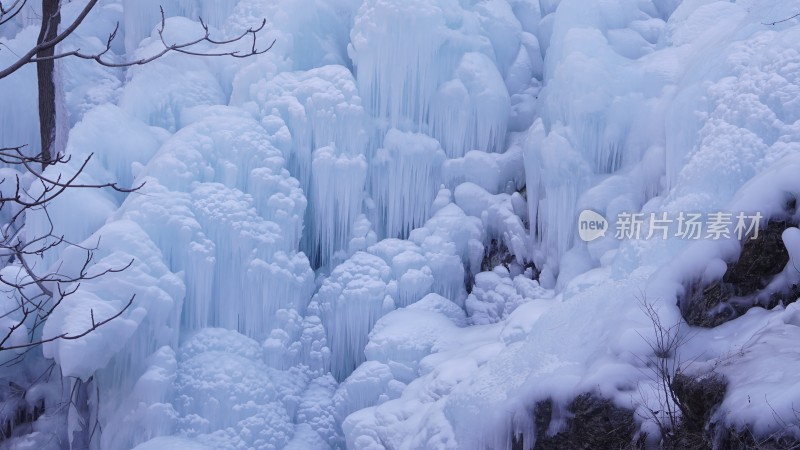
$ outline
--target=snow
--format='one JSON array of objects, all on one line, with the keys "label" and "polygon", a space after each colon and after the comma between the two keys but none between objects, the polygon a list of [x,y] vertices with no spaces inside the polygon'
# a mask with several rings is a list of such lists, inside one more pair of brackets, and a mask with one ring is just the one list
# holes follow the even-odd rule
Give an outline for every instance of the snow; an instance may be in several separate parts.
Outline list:
[{"label": "snow", "polygon": [[[92,155],[77,182],[138,188],[131,193],[102,189],[74,189],[25,217],[24,243],[52,231],[67,241],[30,260],[37,275],[54,270],[76,275],[92,247],[89,274],[126,267],[79,284],[40,328],[42,338],[79,333],[120,312],[120,317],[77,339],[48,342],[17,369],[2,367],[0,373],[46,401],[48,414],[27,431],[13,430],[12,448],[42,447],[46,431],[70,437],[96,419],[103,431],[91,448],[415,449],[510,448],[513,433],[530,442],[538,435],[531,413],[536,402],[550,398],[556,412],[551,433],[566,423],[562,408],[579,394],[595,391],[620,406],[645,412],[660,395],[647,366],[654,330],[640,302],[648,300],[664,324],[682,320],[677,302],[691,284],[718,281],[743,249],[738,239],[616,238],[621,213],[656,214],[731,212],[761,215],[760,227],[773,220],[799,221],[791,200],[800,197],[800,87],[799,19],[764,25],[794,15],[800,2],[685,0],[479,0],[284,0],[154,1],[104,0],[60,49],[103,50],[107,34],[119,20],[120,36],[106,56],[112,61],[142,58],[160,51],[159,6],[164,6],[168,43],[201,37],[200,15],[214,37],[231,37],[266,20],[256,46],[271,51],[248,59],[204,58],[175,52],[147,65],[115,70],[70,57],[61,64],[71,162],[46,168],[47,177],[70,176]],[[727,378],[728,392],[713,420],[764,435],[796,428],[798,305],[752,309],[735,320],[710,329],[684,328],[695,337],[681,350],[689,373],[719,372]],[[28,65],[0,85],[0,125],[0,146],[28,144],[27,152],[39,147],[34,68]],[[36,40],[38,15],[29,10],[0,31],[0,69]],[[766,289],[769,293],[800,282],[800,231],[792,225],[781,236],[791,260]],[[589,243],[581,240],[575,223],[585,209],[608,220],[608,232]],[[16,306],[21,294],[39,294],[33,286],[0,296],[0,326],[9,327],[22,317]],[[87,412],[57,406],[69,392],[79,378],[89,386]],[[4,257],[2,279],[26,279],[19,262]],[[55,361],[63,379],[39,382],[33,372]],[[6,195],[18,186],[15,169],[3,166],[0,187]],[[35,324],[29,320],[7,342],[18,345]],[[25,175],[18,183],[34,194],[43,188]],[[83,2],[64,4],[64,20],[74,17]],[[251,41],[224,47],[248,51]],[[642,430],[654,430],[653,422],[641,417]],[[19,354],[3,351],[2,362]],[[214,50],[207,42],[194,50]]]},{"label": "snow", "polygon": [[[93,252],[93,260],[87,269],[89,276],[111,268],[117,270],[130,264],[124,277],[111,274],[81,283],[62,308],[58,308],[45,325],[43,335],[44,339],[63,333],[76,335],[92,327],[90,308],[94,313],[94,323],[98,323],[117,313],[135,295],[134,302],[123,313],[122,317],[77,340],[59,340],[44,345],[44,352],[59,362],[65,374],[85,379],[98,369],[105,367],[109,359],[129,341],[132,347],[130,357],[133,361],[141,361],[161,345],[176,344],[178,327],[177,317],[184,294],[184,284],[162,263],[159,251],[136,224],[128,221],[117,221],[106,225],[84,242],[84,248],[92,248],[101,239],[108,244]],[[64,260],[73,262],[63,274],[67,277],[76,276],[87,253],[78,247],[72,247],[65,251]],[[92,359],[75,357],[83,352],[94,354]],[[117,373],[115,377],[122,377],[123,373]]]},{"label": "snow", "polygon": [[797,250],[800,250],[800,229],[794,227],[790,227],[785,230],[782,235],[783,242],[790,256],[790,264],[796,267],[800,267],[797,263],[800,263],[800,255]]},{"label": "snow", "polygon": [[552,297],[552,293],[542,288],[537,281],[532,280],[524,275],[511,276],[505,268],[498,268],[493,271],[480,273],[476,276],[474,289],[466,301],[466,309],[472,324],[484,324],[495,323],[505,319],[518,308],[533,300],[537,303],[541,303],[541,300]]},{"label": "snow", "polygon": [[[379,321],[372,334],[367,348],[368,364],[374,366],[373,360],[384,365],[391,373],[393,379],[385,383],[378,404],[349,415],[342,424],[348,448],[372,448],[378,445],[391,445],[403,439],[407,432],[413,447],[449,448],[456,443],[452,433],[439,428],[447,424],[438,408],[455,385],[468,379],[487,358],[487,353],[498,351],[497,328],[483,329],[479,327],[461,329],[444,314],[424,308],[408,308],[393,312]],[[418,434],[426,423],[437,430],[431,432],[432,436]],[[407,385],[399,398],[396,392],[397,386]],[[349,378],[343,385],[349,387],[352,382]]]},{"label": "snow", "polygon": [[[120,106],[132,115],[150,125],[158,126],[173,132],[181,127],[181,116],[183,109],[195,106],[224,104],[227,98],[220,82],[210,71],[210,61],[206,58],[193,58],[187,55],[173,53],[144,66],[133,66],[126,75],[130,78],[122,91],[119,101]],[[193,20],[175,17],[167,20],[165,29],[169,29],[170,35],[164,38],[169,42],[183,42],[196,40],[203,32]],[[163,50],[164,45],[155,30],[133,55],[133,59],[145,59]],[[203,47],[194,50],[202,52]]]}]

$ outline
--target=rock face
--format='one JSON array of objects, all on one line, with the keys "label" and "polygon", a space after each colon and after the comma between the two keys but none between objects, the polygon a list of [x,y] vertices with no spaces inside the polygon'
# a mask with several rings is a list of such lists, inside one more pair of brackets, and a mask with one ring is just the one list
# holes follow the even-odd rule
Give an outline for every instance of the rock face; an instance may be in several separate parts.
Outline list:
[{"label": "rock face", "polygon": [[785,229],[796,225],[786,220],[770,220],[765,229],[761,230],[757,238],[745,240],[739,260],[728,264],[727,270],[722,279],[708,286],[695,286],[688,289],[688,294],[679,301],[683,317],[690,326],[714,327],[740,316],[753,306],[758,305],[771,308],[781,303],[786,304],[794,302],[800,295],[799,285],[786,286],[781,290],[770,292],[764,291],[767,286],[785,267],[789,260],[789,255],[783,243],[781,235]]},{"label": "rock face", "polygon": [[662,448],[672,450],[711,450],[714,446],[715,437],[709,430],[708,425],[713,415],[723,400],[727,389],[727,382],[720,374],[711,373],[696,377],[688,376],[677,372],[671,383],[670,387],[678,401],[681,415],[678,429],[673,433],[665,437],[662,441]]},{"label": "rock face", "polygon": [[717,448],[729,450],[750,450],[754,449],[761,450],[775,450],[796,449],[800,448],[800,440],[791,435],[789,431],[784,435],[775,435],[764,437],[755,437],[749,429],[738,430],[726,429],[721,429],[717,431],[719,436]]},{"label": "rock face", "polygon": [[781,272],[789,260],[789,255],[782,241],[782,232],[794,225],[786,221],[769,221],[766,229],[762,231],[757,239],[745,241],[740,258],[735,264],[730,265],[722,281],[731,286],[733,295],[743,296],[752,294],[764,288],[772,277]]},{"label": "rock face", "polygon": [[678,372],[670,382],[670,394],[675,400],[675,405],[679,411],[675,428],[670,428],[671,420],[665,419],[663,423],[659,424],[661,431],[658,447],[663,450],[698,450],[727,449],[728,447],[716,445],[720,436],[714,429],[715,423],[711,423],[718,408],[724,398],[727,388],[727,381],[719,374],[712,372],[697,376],[691,376]]},{"label": "rock face", "polygon": [[690,433],[702,433],[718,406],[724,398],[727,388],[727,382],[721,375],[714,373],[706,374],[699,377],[692,377],[679,373],[672,379],[671,388],[681,405],[682,416],[681,421],[681,427]]},{"label": "rock face", "polygon": [[716,413],[727,391],[728,383],[722,375],[713,372],[696,376],[688,375],[678,372],[669,386],[679,405],[680,415],[677,428],[671,431],[665,430],[665,434],[654,442],[643,435],[636,436],[639,426],[633,411],[615,406],[611,401],[593,393],[584,393],[573,400],[566,409],[567,420],[561,430],[551,435],[551,428],[558,419],[552,400],[548,399],[536,403],[533,418],[537,437],[533,443],[527,442],[521,437],[515,437],[512,442],[512,450],[573,450],[590,449],[629,450],[649,448],[659,448],[663,450],[710,450],[715,449],[738,450],[762,449],[771,450],[800,448],[800,440],[787,433],[758,437],[748,430],[726,428],[723,421],[718,421]]},{"label": "rock face", "polygon": [[534,418],[537,437],[533,447],[521,438],[515,438],[512,445],[512,450],[568,450],[591,449],[623,449],[636,448],[632,443],[637,428],[633,411],[615,406],[612,402],[593,393],[586,393],[579,396],[568,405],[567,410],[570,416],[564,429],[551,436],[546,435],[553,419],[553,402],[548,399],[537,403]]},{"label": "rock face", "polygon": [[515,257],[508,248],[505,243],[496,239],[491,239],[490,243],[485,249],[484,257],[481,263],[481,271],[491,271],[496,267],[501,265],[508,269],[508,266],[513,262]]}]

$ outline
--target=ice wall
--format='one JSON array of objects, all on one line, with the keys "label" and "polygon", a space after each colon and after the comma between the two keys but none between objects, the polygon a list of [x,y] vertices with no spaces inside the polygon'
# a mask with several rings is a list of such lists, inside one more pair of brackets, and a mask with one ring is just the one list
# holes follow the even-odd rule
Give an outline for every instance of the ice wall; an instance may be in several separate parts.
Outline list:
[{"label": "ice wall", "polygon": [[[188,208],[172,209],[178,236],[184,236],[185,247],[167,254],[190,251],[190,260],[176,260],[176,270],[187,270],[187,276],[209,288],[198,290],[200,308],[195,316],[188,310],[187,322],[201,326],[223,326],[253,336],[266,336],[275,322],[274,312],[282,308],[303,309],[312,285],[313,276],[304,256],[296,254],[306,202],[297,182],[288,175],[280,152],[271,145],[269,137],[253,119],[237,109],[219,108],[193,111],[199,118],[166,141],[159,152],[142,171],[142,175],[156,178],[167,190],[182,194]],[[165,245],[172,246],[181,241],[171,237],[163,240]],[[159,197],[174,204],[176,197],[165,193]],[[267,291],[258,288],[266,283],[272,287]],[[146,203],[140,204],[145,211],[153,209]],[[208,265],[213,265],[213,275],[209,277]],[[152,227],[162,233],[162,225]],[[134,212],[139,205],[131,203]],[[198,271],[189,274],[191,267]]]},{"label": "ice wall", "polygon": [[348,52],[354,63],[359,90],[369,111],[379,120],[379,127],[432,133],[450,156],[461,156],[468,150],[499,151],[506,131],[509,104],[508,93],[503,82],[503,74],[518,50],[519,42],[515,29],[520,26],[505,2],[494,2],[492,7],[477,5],[467,7],[451,2],[372,0],[362,3],[355,18]]},{"label": "ice wall", "polygon": [[[564,2],[539,2],[543,18],[536,36],[546,56],[536,121],[523,136],[510,136],[525,152],[527,206],[540,282],[556,287],[555,301],[546,300],[554,294],[500,267],[478,274],[466,305],[471,319],[487,326],[452,332],[442,311],[424,318],[408,308],[387,314],[375,326],[367,347],[367,362],[342,384],[341,396],[373,404],[348,415],[342,425],[348,445],[357,448],[401,446],[412,448],[512,448],[511,435],[518,433],[530,444],[542,430],[534,430],[530,406],[549,397],[560,409],[579,393],[591,391],[644,412],[658,391],[643,372],[647,370],[635,355],[647,355],[651,325],[640,309],[642,298],[651,300],[664,324],[682,320],[674,300],[685,290],[685,279],[714,279],[742,249],[737,238],[692,242],[669,239],[616,240],[612,235],[587,244],[577,241],[574,228],[578,210],[591,208],[613,221],[619,212],[739,211],[786,215],[786,195],[796,196],[796,182],[787,175],[795,170],[796,154],[793,97],[786,92],[797,90],[796,52],[785,47],[797,32],[797,20],[768,27],[766,17],[791,17],[798,5],[739,2]],[[711,330],[696,330],[702,342],[686,346],[686,354],[701,355],[695,371],[715,367],[732,381],[725,399],[725,426],[750,426],[767,436],[780,428],[761,414],[770,407],[746,402],[754,390],[780,405],[782,417],[790,417],[784,388],[796,380],[792,375],[779,375],[770,383],[752,382],[768,371],[784,339],[796,333],[795,307],[778,307],[771,311],[753,309],[741,318]],[[498,203],[483,207],[490,180],[456,187],[454,201],[469,214],[478,209],[485,218]],[[463,353],[454,354],[445,341],[456,334]],[[650,400],[618,386],[617,382],[645,390]],[[795,279],[796,271],[788,266],[781,280]],[[730,363],[731,353],[745,348],[745,356]],[[654,423],[645,421],[643,430],[653,430]],[[556,411],[556,428],[564,423]],[[790,232],[785,244],[793,245]]]},{"label": "ice wall", "polygon": [[[520,11],[538,14],[538,6],[524,2],[478,2],[314,1],[305,5],[304,15],[293,14],[297,3],[244,0],[215,2],[173,1],[165,4],[167,41],[182,42],[197,36],[196,16],[202,15],[215,35],[231,35],[267,18],[266,42],[277,39],[272,52],[248,60],[231,62],[177,55],[125,71],[94,71],[86,64],[72,68],[67,102],[74,121],[69,152],[76,155],[96,154],[85,176],[91,183],[113,179],[143,188],[133,194],[94,192],[65,197],[51,206],[59,227],[74,242],[93,236],[126,236],[107,248],[115,261],[130,255],[137,260],[136,270],[119,284],[147,292],[107,335],[113,342],[87,340],[102,358],[80,357],[73,347],[54,345],[49,356],[76,360],[68,369],[82,377],[96,376],[99,409],[89,418],[119,433],[104,433],[96,448],[121,448],[180,445],[197,447],[312,448],[341,445],[341,424],[347,413],[370,406],[376,390],[351,385],[335,399],[337,383],[352,374],[371,384],[356,367],[367,358],[374,360],[394,399],[418,374],[423,353],[367,345],[374,325],[390,311],[413,308],[450,317],[455,328],[468,324],[464,304],[494,304],[489,291],[501,289],[482,282],[475,301],[468,301],[468,288],[481,268],[485,243],[497,236],[518,253],[519,265],[527,261],[524,215],[522,153],[518,146],[505,154],[508,125],[519,128],[532,120],[532,78],[542,72],[540,50],[531,24],[519,21]],[[90,21],[85,39],[70,44],[96,49],[108,24],[124,15],[124,46],[115,44],[113,58],[141,58],[159,51],[158,5],[148,2],[112,2]],[[105,313],[119,307],[119,299],[98,289],[111,289],[103,283],[83,287],[70,321],[94,308]],[[30,231],[43,230],[47,221],[32,214]],[[523,301],[513,301],[491,320],[511,314]],[[393,368],[391,383],[385,372],[394,353],[403,363]],[[60,317],[49,325],[55,329],[67,322]],[[73,425],[83,419],[70,412]],[[457,188],[466,181],[475,187]]]},{"label": "ice wall", "polygon": [[[117,422],[120,414],[127,414],[127,410],[119,408],[132,390],[142,391],[135,388],[136,379],[147,371],[153,355],[162,346],[176,347],[181,329],[180,314],[185,292],[183,281],[166,267],[159,251],[141,228],[135,222],[120,220],[108,224],[83,243],[85,249],[97,245],[97,241],[102,238],[103,246],[93,253],[93,258],[87,269],[89,276],[108,270],[118,270],[127,267],[124,272],[112,273],[62,288],[67,292],[75,291],[66,297],[46,322],[42,332],[43,339],[62,334],[78,335],[116,314],[121,314],[119,318],[108,323],[78,339],[70,340],[56,340],[43,345],[43,355],[58,362],[62,374],[70,379],[70,389],[76,389],[76,383],[93,381],[94,388],[88,396],[96,407],[86,418],[74,407],[67,411],[70,443],[75,436],[72,432],[88,436],[91,432],[90,424],[97,422],[103,426]],[[64,252],[62,259],[64,276],[75,276],[87,257],[83,249],[72,247]],[[168,400],[157,389],[147,394],[162,401]]]},{"label": "ice wall", "polygon": [[[119,103],[128,113],[150,125],[157,126],[173,132],[181,128],[181,115],[184,108],[196,106],[221,104],[225,102],[226,97],[219,80],[210,73],[208,58],[192,58],[185,55],[170,55],[168,59],[156,61],[149,65],[132,69],[128,72],[132,75],[121,95]],[[195,24],[185,18],[170,18],[169,23],[173,30],[178,29],[176,40],[187,40],[197,34],[188,30]],[[162,46],[159,41],[152,41],[135,55],[142,57],[153,54]],[[158,89],[159,94],[154,96],[153,89]],[[179,64],[181,69],[175,70]]]},{"label": "ice wall", "polygon": [[[37,108],[36,70],[34,65],[28,65],[4,79],[4,88],[0,94],[0,103],[7,105],[16,105],[16,108],[4,108],[0,115],[3,127],[0,139],[0,147],[25,145],[27,153],[34,154],[40,150]],[[73,58],[58,61],[57,68],[64,80],[63,88],[65,100],[64,106],[68,115],[68,127],[79,121],[84,113],[96,105],[116,101],[120,84],[120,71],[103,67],[88,61]],[[104,4],[91,14],[89,19],[97,23],[92,29],[82,28],[65,40],[60,48],[65,52],[79,48],[85,53],[99,52],[105,49],[105,40],[114,27],[107,22],[121,19],[121,13]],[[25,27],[12,34],[0,38],[3,48],[7,50],[0,53],[0,65],[4,68],[15,62],[36,44],[41,13],[34,13],[27,4],[15,19]],[[75,17],[79,6],[75,3],[64,6],[62,23]],[[114,52],[115,48],[107,54],[108,61],[115,61],[118,56]],[[3,31],[7,30],[8,23],[3,25]]]},{"label": "ice wall", "polygon": [[[5,107],[0,114],[3,126],[3,132],[0,136],[0,146],[4,147],[28,144],[33,149],[40,148],[37,110],[35,106],[38,98],[30,94],[35,91],[36,81],[36,72],[33,66],[23,68],[5,79],[3,84],[13,85],[14,88],[5,89],[1,92],[3,105],[14,104],[22,106],[17,111]],[[0,52],[0,63],[4,67],[16,61],[16,54],[24,54],[26,49],[36,42],[37,30],[33,27],[29,27],[21,32],[11,39],[2,39],[3,44],[8,46],[9,51]]]},{"label": "ice wall", "polygon": [[393,310],[411,305],[431,292],[436,292],[457,303],[462,303],[466,294],[464,287],[465,276],[475,270],[483,251],[481,226],[478,220],[467,216],[456,205],[450,204],[443,207],[423,226],[412,231],[408,241],[387,239],[356,253],[335,268],[311,301],[319,305],[322,322],[327,332],[327,343],[333,351],[330,370],[337,379],[343,380],[364,360],[363,351],[370,331],[380,317]]},{"label": "ice wall", "polygon": [[[174,55],[124,72],[100,69],[86,62],[65,65],[67,102],[72,122],[68,151],[77,158],[96,153],[81,181],[145,185],[133,194],[88,191],[66,195],[50,206],[58,231],[76,243],[103,237],[93,270],[134,259],[130,270],[80,287],[70,305],[46,323],[49,334],[86,325],[87,309],[108,317],[136,292],[133,307],[101,333],[77,341],[47,345],[45,355],[58,361],[66,374],[94,380],[101,397],[89,396],[105,431],[95,448],[388,448],[506,448],[514,432],[533,438],[530,406],[549,396],[559,404],[591,388],[620,403],[646,406],[618,387],[640,383],[648,322],[636,308],[637,290],[665,299],[658,313],[672,320],[676,280],[719,262],[699,257],[650,277],[686,247],[672,242],[619,242],[611,234],[586,245],[575,238],[576,212],[588,207],[612,219],[621,211],[672,211],[775,204],[777,186],[794,193],[797,79],[794,22],[764,29],[763,17],[787,17],[792,5],[691,1],[437,0],[191,1],[177,0],[165,3],[169,40],[182,41],[197,35],[199,14],[226,37],[268,19],[258,47],[277,41],[268,54],[237,61]],[[108,1],[68,45],[99,49],[108,25],[123,16],[125,39],[108,57],[141,57],[157,51],[158,3]],[[23,110],[2,116],[0,139],[36,143],[35,119]],[[31,102],[30,71],[3,81],[2,101]],[[33,41],[35,29],[13,30],[1,42],[16,50]],[[65,245],[39,263],[43,269],[82,256]],[[48,229],[47,218],[35,212],[28,217],[30,234]],[[741,378],[727,405],[740,408],[747,383]],[[762,320],[790,325],[796,322],[789,311]],[[719,255],[733,248],[720,245],[687,252]],[[780,341],[772,331],[752,335],[769,345]],[[75,164],[48,169],[51,174],[74,172]],[[739,425],[755,418],[744,413],[730,420]],[[757,330],[761,315],[745,319]],[[82,418],[69,412],[72,427]]]},{"label": "ice wall", "polygon": [[375,200],[377,213],[377,223],[383,226],[382,235],[389,237],[402,238],[407,237],[410,230],[419,227],[430,215],[435,197],[438,191],[442,165],[445,159],[444,153],[436,140],[424,135],[404,133],[392,128],[384,139],[384,148],[378,149],[373,163],[372,180],[372,192]]},{"label": "ice wall", "polygon": [[304,72],[284,73],[270,79],[264,78],[251,84],[237,83],[234,92],[235,99],[267,121],[278,121],[284,123],[291,138],[291,144],[283,148],[289,169],[299,180],[310,201],[303,247],[316,267],[330,262],[335,252],[344,249],[353,223],[362,209],[361,199],[367,176],[368,146],[367,119],[352,74],[343,66],[326,66]]},{"label": "ice wall", "polygon": [[[543,18],[538,40],[547,42],[544,75],[544,86],[539,94],[538,111],[541,121],[529,129],[525,156],[530,218],[536,223],[534,236],[542,246],[556,276],[558,263],[569,248],[577,245],[574,225],[580,197],[591,186],[611,174],[649,168],[641,166],[648,153],[658,152],[665,144],[665,111],[673,93],[667,86],[676,81],[678,69],[668,59],[675,55],[668,50],[663,60],[657,53],[661,31],[665,26],[656,6],[649,2],[589,3],[565,0],[543,10],[553,10]],[[626,203],[636,209],[647,199],[662,189],[650,180],[635,187]],[[594,203],[593,208],[604,214],[608,205]],[[651,168],[658,173],[662,164],[657,162],[658,166]]]}]

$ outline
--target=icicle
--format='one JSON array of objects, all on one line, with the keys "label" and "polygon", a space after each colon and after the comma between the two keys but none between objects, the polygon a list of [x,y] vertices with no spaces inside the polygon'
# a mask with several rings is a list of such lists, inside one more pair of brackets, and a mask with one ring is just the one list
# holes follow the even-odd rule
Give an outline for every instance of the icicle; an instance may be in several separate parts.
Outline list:
[{"label": "icicle", "polygon": [[527,181],[528,204],[532,235],[543,247],[548,256],[556,262],[574,243],[577,213],[576,209],[579,197],[589,185],[592,173],[589,165],[573,147],[565,135],[570,134],[568,129],[560,128],[546,135],[540,120],[536,122],[529,133],[527,145],[524,152]]},{"label": "icicle", "polygon": [[[58,362],[64,376],[79,378],[86,382],[91,378],[103,398],[96,417],[101,427],[106,427],[110,423],[119,423],[131,409],[117,410],[132,391],[137,391],[141,401],[146,396],[151,402],[166,401],[170,380],[151,376],[147,388],[137,387],[139,379],[155,365],[162,365],[165,370],[169,371],[169,355],[153,356],[160,348],[177,346],[184,287],[182,280],[167,268],[158,249],[137,224],[127,220],[119,220],[108,223],[82,245],[89,246],[99,235],[104,238],[103,245],[95,251],[95,265],[89,268],[90,272],[107,268],[118,268],[130,264],[125,270],[81,282],[73,294],[55,310],[44,325],[43,338],[62,333],[74,334],[87,330],[93,320],[100,321],[119,311],[131,297],[134,303],[116,319],[77,340],[57,340],[44,344],[42,353]],[[64,267],[72,267],[84,258],[84,251],[73,247],[63,253]]]},{"label": "icicle", "polygon": [[406,237],[411,229],[419,227],[429,218],[432,204],[441,183],[441,167],[445,157],[444,153],[436,140],[421,134],[405,133],[392,129],[387,134],[384,140],[384,149],[379,149],[373,162],[372,185],[372,193],[376,203],[379,222],[384,237]]},{"label": "icicle", "polygon": [[366,118],[352,74],[343,66],[326,66],[303,72],[284,72],[268,80],[261,80],[255,83],[256,89],[250,88],[250,95],[243,93],[247,86],[236,86],[238,102],[245,102],[249,96],[258,106],[263,116],[276,116],[281,118],[290,131],[293,145],[287,156],[288,168],[292,175],[299,179],[304,192],[310,192],[312,155],[314,149],[335,144],[338,150],[350,155],[365,154],[367,141],[365,132]]},{"label": "icicle", "polygon": [[[383,1],[369,0],[363,4],[355,21],[348,52],[354,62],[359,89],[370,112],[378,118],[386,120],[387,129],[391,127],[420,130],[426,118],[430,103],[440,82],[449,77],[458,57],[458,52],[440,51],[446,39],[447,31],[445,15],[440,6],[419,0]],[[409,28],[417,31],[409,34]]]},{"label": "icicle", "polygon": [[200,184],[192,193],[193,203],[199,222],[217,248],[213,292],[214,303],[212,308],[210,324],[236,330],[249,336],[264,337],[277,325],[274,314],[280,307],[294,307],[298,309],[311,292],[309,286],[313,286],[313,275],[304,256],[300,255],[289,257],[283,252],[288,251],[279,226],[258,216],[252,204],[252,197],[216,183]]},{"label": "icicle", "polygon": [[367,172],[366,158],[362,155],[350,156],[343,154],[338,155],[333,147],[322,147],[315,152],[312,167],[313,184],[311,192],[311,214],[313,218],[312,259],[315,265],[324,264],[331,260],[337,250],[347,249],[351,228],[361,211],[363,193]]},{"label": "icicle", "polygon": [[131,196],[118,213],[117,217],[134,221],[144,229],[161,251],[170,269],[175,272],[184,272],[187,290],[182,323],[189,331],[209,325],[213,279],[215,267],[215,244],[206,237],[193,212],[191,199],[189,194],[168,190],[155,179],[146,177],[142,195]]},{"label": "icicle", "polygon": [[334,269],[329,279],[325,281],[313,299],[319,303],[327,334],[327,342],[332,350],[331,373],[339,380],[346,378],[364,359],[363,350],[368,340],[368,334],[377,320],[385,313],[384,302],[390,292],[391,269],[382,259],[370,254],[359,252],[345,262]]},{"label": "icicle", "polygon": [[439,90],[432,105],[430,118],[433,136],[441,142],[450,158],[461,157],[468,151],[477,149],[485,152],[502,151],[511,107],[509,97],[505,83],[491,59],[482,53],[472,52],[464,55],[455,71],[456,78],[443,84]]},{"label": "icicle", "polygon": [[418,245],[428,261],[434,280],[432,291],[448,298],[458,304],[462,304],[466,296],[464,285],[466,270],[476,273],[480,268],[480,264],[483,254],[483,231],[480,219],[467,216],[462,209],[451,203],[441,208],[423,227],[412,230],[408,239]]},{"label": "icicle", "polygon": [[268,168],[257,168],[250,172],[249,188],[254,194],[255,205],[259,215],[277,223],[284,234],[285,249],[297,249],[302,235],[303,227],[303,218],[306,211],[307,201],[296,179],[290,177],[288,171],[282,168],[278,175]]}]

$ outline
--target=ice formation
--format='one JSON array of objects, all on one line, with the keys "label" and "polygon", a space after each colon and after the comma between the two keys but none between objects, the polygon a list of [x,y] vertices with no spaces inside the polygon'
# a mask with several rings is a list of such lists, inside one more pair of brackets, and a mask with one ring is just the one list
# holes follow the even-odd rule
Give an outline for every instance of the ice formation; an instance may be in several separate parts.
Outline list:
[{"label": "ice formation", "polygon": [[442,165],[446,157],[436,140],[424,135],[401,132],[392,128],[384,138],[384,148],[378,149],[373,164],[373,184],[372,191],[375,198],[377,213],[377,223],[384,227],[382,235],[395,238],[406,237],[411,230],[420,226],[429,217],[439,186],[437,182],[441,176]]},{"label": "ice formation", "polygon": [[499,151],[504,139],[508,120],[509,96],[503,81],[504,63],[503,57],[519,48],[519,38],[513,27],[520,28],[506,2],[493,2],[492,8],[479,4],[469,9],[447,1],[426,1],[370,0],[363,2],[356,15],[348,51],[354,63],[356,80],[369,111],[378,119],[380,128],[398,128],[405,131],[425,131],[438,139],[449,156],[459,156],[470,150]]},{"label": "ice formation", "polygon": [[343,66],[327,66],[303,72],[280,74],[270,79],[262,79],[249,85],[237,82],[233,97],[246,108],[251,109],[265,121],[282,122],[291,137],[291,147],[285,149],[285,155],[291,172],[297,176],[310,201],[307,223],[304,248],[315,265],[328,264],[336,251],[345,249],[351,227],[361,210],[361,196],[367,176],[367,134],[364,129],[367,121],[352,75]]},{"label": "ice formation", "polygon": [[[285,0],[103,0],[61,48],[98,51],[118,20],[123,26],[107,57],[119,61],[147,57],[161,48],[159,4],[164,7],[167,41],[178,42],[199,36],[201,15],[213,36],[231,37],[266,20],[256,44],[271,51],[246,59],[201,58],[174,53],[144,66],[116,70],[73,58],[61,61],[69,123],[68,163],[46,168],[46,176],[69,176],[92,154],[79,182],[142,186],[135,193],[74,189],[26,217],[24,240],[53,231],[68,240],[34,261],[36,274],[55,268],[78,270],[93,247],[88,273],[130,267],[80,284],[40,329],[43,337],[77,332],[131,304],[120,317],[80,339],[50,341],[15,368],[0,367],[4,377],[28,388],[25,399],[2,393],[2,405],[31,409],[42,401],[48,414],[12,432],[8,448],[52,448],[52,434],[77,447],[87,438],[91,449],[510,449],[515,434],[529,443],[538,435],[531,412],[538,401],[551,399],[557,412],[580,393],[595,392],[646,417],[659,388],[646,375],[652,326],[640,305],[645,296],[665,324],[682,320],[678,304],[694,284],[716,282],[743,251],[739,239],[617,239],[620,213],[658,214],[741,212],[793,223],[780,236],[790,261],[764,289],[768,295],[800,282],[800,235],[795,201],[800,195],[800,69],[798,1],[624,0],[609,2],[578,0]],[[718,327],[699,330],[684,352],[700,367],[715,367],[730,382],[717,419],[727,427],[769,435],[795,417],[797,305],[753,309]],[[0,146],[38,143],[34,67],[27,66],[0,84],[0,125]],[[36,41],[38,12],[28,9],[0,29],[0,69]],[[579,239],[577,217],[586,208],[608,219],[606,234],[589,243]],[[0,295],[0,326],[9,327],[22,316],[12,308],[20,292]],[[15,190],[18,171],[0,168],[0,191]],[[67,386],[36,378],[53,361]],[[21,277],[18,263],[3,255],[2,277]],[[83,1],[63,5],[64,21],[76,15]],[[87,408],[62,408],[74,390]],[[642,419],[636,425],[653,436],[654,422]],[[27,322],[9,341],[21,343]],[[552,432],[567,419],[557,415]],[[0,411],[3,425],[13,414]],[[3,351],[0,362],[17,356]]]}]

